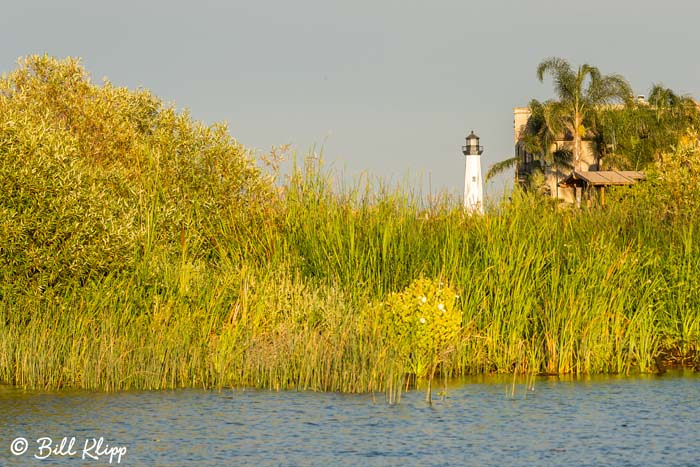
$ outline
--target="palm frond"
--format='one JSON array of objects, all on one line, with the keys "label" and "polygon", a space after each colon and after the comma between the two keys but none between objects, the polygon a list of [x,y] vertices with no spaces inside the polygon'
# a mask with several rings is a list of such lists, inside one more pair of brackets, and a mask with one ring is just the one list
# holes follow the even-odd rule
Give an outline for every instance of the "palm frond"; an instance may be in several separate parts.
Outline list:
[{"label": "palm frond", "polygon": [[570,72],[571,68],[570,64],[564,59],[556,57],[551,57],[544,60],[538,65],[537,72],[537,77],[542,83],[544,76],[547,72],[552,73],[553,76],[562,75],[566,74],[567,71]]},{"label": "palm frond", "polygon": [[553,165],[559,168],[573,169],[573,151],[566,149],[559,149],[553,152],[552,157]]},{"label": "palm frond", "polygon": [[511,168],[516,164],[518,160],[517,156],[511,158],[503,160],[492,165],[489,169],[486,175],[485,180],[487,182],[497,175]]},{"label": "palm frond", "polygon": [[632,89],[626,79],[620,75],[614,74],[607,75],[591,83],[586,93],[586,99],[592,106],[596,107],[616,101],[620,101],[627,104],[631,104],[633,97]]}]

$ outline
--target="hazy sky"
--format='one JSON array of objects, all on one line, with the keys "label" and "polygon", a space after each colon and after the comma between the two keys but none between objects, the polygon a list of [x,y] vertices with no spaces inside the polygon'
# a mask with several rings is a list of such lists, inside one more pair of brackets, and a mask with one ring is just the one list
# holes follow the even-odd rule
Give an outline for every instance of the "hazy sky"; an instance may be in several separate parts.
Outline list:
[{"label": "hazy sky", "polygon": [[[58,57],[79,56],[96,83],[106,76],[116,85],[147,88],[207,123],[227,121],[232,135],[246,146],[264,151],[273,145],[291,143],[300,155],[314,145],[324,147],[325,160],[351,176],[364,171],[397,181],[409,173],[431,179],[433,190],[462,191],[464,163],[461,147],[469,130],[474,129],[485,147],[482,168],[513,154],[513,107],[525,105],[531,99],[552,97],[552,82],[538,83],[534,69],[544,57],[560,56],[575,64],[586,62],[599,67],[603,73],[623,73],[638,94],[646,94],[652,83],[661,82],[679,92],[700,96],[700,3],[695,0],[596,0],[388,1],[146,1],[2,1],[0,10],[0,71],[12,71],[19,56],[47,53]],[[494,185],[502,188],[506,176]]]}]

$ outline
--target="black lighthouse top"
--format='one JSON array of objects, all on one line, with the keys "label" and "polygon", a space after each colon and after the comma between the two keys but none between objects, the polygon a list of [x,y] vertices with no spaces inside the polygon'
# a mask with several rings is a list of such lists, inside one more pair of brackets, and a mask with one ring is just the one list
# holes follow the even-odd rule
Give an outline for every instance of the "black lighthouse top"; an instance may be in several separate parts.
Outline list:
[{"label": "black lighthouse top", "polygon": [[483,152],[483,146],[479,146],[479,137],[473,133],[473,129],[470,134],[466,138],[466,145],[462,147],[462,151],[464,155],[481,155]]}]

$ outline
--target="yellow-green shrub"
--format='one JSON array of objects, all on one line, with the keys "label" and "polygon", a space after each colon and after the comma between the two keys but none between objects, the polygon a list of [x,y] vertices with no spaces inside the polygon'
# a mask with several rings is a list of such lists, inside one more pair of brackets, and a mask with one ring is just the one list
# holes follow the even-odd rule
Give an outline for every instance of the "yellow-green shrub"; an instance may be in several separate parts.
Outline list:
[{"label": "yellow-green shrub", "polygon": [[414,281],[401,292],[390,294],[382,304],[382,321],[389,343],[400,358],[408,362],[413,373],[419,378],[433,371],[435,367],[454,347],[459,337],[462,323],[462,313],[458,304],[458,295],[450,286],[437,280],[421,278]]},{"label": "yellow-green shrub", "polygon": [[659,183],[657,194],[658,205],[664,206],[666,212],[675,215],[682,213],[696,213],[700,205],[700,193],[697,189],[700,185],[700,136],[697,131],[691,131],[681,138],[678,145],[670,153],[666,153],[657,161],[656,170]]},{"label": "yellow-green shrub", "polygon": [[642,183],[638,183],[630,189],[624,189],[617,191],[617,202],[623,204],[628,209],[651,211],[652,215],[660,217],[666,221],[671,220],[687,225],[689,219],[696,217],[700,209],[700,192],[698,188],[700,184],[700,134],[697,130],[689,129],[684,135],[680,137],[676,145],[668,150],[658,155],[655,164],[646,171],[647,179]]},{"label": "yellow-green shrub", "polygon": [[72,280],[84,281],[131,268],[143,258],[179,255],[211,256],[216,247],[216,233],[222,218],[245,218],[245,213],[259,211],[270,199],[271,185],[255,166],[250,153],[232,138],[224,125],[206,126],[164,104],[148,91],[116,87],[106,81],[101,85],[93,84],[77,58],[58,60],[48,56],[33,56],[20,60],[18,69],[0,78],[0,246],[0,283],[24,289],[27,284],[39,290]]}]

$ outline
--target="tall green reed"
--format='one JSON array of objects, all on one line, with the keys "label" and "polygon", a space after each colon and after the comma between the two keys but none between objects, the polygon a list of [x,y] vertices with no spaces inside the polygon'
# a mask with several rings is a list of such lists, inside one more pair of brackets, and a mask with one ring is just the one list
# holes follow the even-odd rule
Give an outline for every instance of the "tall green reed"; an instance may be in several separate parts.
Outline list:
[{"label": "tall green reed", "polygon": [[[661,212],[652,195],[631,191],[612,197],[608,207],[588,210],[563,209],[545,198],[517,191],[483,215],[466,215],[456,199],[444,194],[425,202],[406,185],[393,186],[368,179],[338,187],[334,175],[314,159],[295,165],[285,182],[275,187],[254,167],[248,153],[218,126],[206,128],[163,106],[154,97],[107,86],[45,89],[35,74],[47,68],[76,72],[76,63],[60,65],[37,57],[30,68],[11,79],[20,80],[36,106],[19,105],[0,92],[2,197],[0,207],[0,381],[27,387],[80,387],[107,390],[139,388],[252,386],[279,389],[337,390],[350,392],[383,391],[394,401],[405,388],[424,383],[411,365],[411,353],[403,350],[376,312],[380,303],[421,277],[449,283],[457,291],[463,319],[457,340],[434,368],[440,378],[478,373],[618,373],[658,371],[671,362],[699,365],[700,321],[700,242],[696,242],[700,221],[692,204]],[[92,96],[78,102],[96,105],[67,109],[48,98],[56,95],[68,102],[76,96]],[[113,125],[90,126],[92,115],[115,119]]]}]

